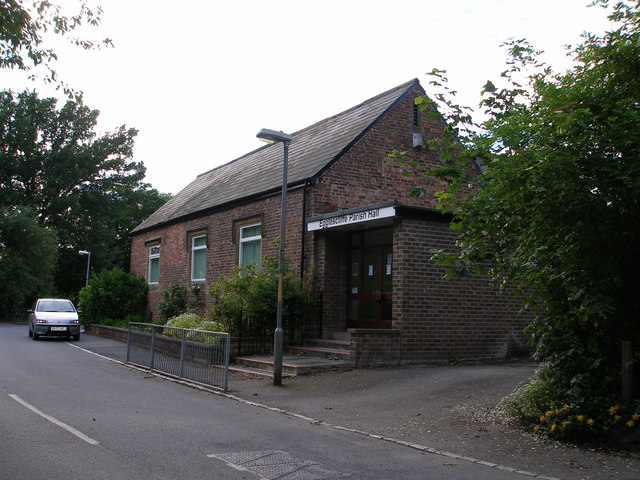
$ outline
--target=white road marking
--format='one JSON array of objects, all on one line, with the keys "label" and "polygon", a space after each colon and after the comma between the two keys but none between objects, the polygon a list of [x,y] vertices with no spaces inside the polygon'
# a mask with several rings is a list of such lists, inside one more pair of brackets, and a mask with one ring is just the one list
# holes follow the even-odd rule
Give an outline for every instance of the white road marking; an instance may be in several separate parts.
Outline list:
[{"label": "white road marking", "polygon": [[97,445],[100,443],[76,429],[53,417],[43,412],[37,408],[27,402],[21,398],[17,395],[13,394],[9,394],[9,398],[10,397],[31,411],[54,424],[58,426],[82,440],[87,443],[91,445]]}]

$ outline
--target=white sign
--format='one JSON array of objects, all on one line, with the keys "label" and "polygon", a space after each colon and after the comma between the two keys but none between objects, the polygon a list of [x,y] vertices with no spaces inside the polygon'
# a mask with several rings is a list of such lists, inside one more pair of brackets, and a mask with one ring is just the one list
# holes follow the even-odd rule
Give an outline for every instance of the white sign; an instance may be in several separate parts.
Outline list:
[{"label": "white sign", "polygon": [[356,212],[333,216],[319,220],[313,221],[308,223],[308,231],[312,231],[330,228],[352,224],[371,221],[395,216],[395,207],[393,206],[374,208]]}]

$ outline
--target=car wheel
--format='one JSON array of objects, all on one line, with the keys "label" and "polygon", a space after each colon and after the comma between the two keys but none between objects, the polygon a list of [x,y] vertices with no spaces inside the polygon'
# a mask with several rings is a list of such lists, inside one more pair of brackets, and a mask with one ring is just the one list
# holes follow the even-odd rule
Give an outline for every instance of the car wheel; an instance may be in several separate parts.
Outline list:
[{"label": "car wheel", "polygon": [[32,337],[34,341],[38,340],[40,336],[41,335],[38,335],[34,330],[32,333]]},{"label": "car wheel", "polygon": [[75,341],[79,341],[80,337],[80,334],[76,334],[78,335],[72,335],[72,339]]},{"label": "car wheel", "polygon": [[33,334],[30,328],[28,330],[28,335],[29,337],[33,337]]}]

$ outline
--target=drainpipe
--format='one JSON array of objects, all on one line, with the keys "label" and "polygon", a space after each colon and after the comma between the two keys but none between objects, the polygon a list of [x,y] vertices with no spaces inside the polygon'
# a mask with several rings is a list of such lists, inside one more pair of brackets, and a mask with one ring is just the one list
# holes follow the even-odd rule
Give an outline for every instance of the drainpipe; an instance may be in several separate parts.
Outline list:
[{"label": "drainpipe", "polygon": [[302,227],[301,244],[300,272],[300,279],[304,280],[305,249],[306,242],[305,241],[305,236],[306,214],[307,188],[309,184],[309,180],[305,180],[305,183],[303,188],[302,211],[302,222],[301,229]]}]

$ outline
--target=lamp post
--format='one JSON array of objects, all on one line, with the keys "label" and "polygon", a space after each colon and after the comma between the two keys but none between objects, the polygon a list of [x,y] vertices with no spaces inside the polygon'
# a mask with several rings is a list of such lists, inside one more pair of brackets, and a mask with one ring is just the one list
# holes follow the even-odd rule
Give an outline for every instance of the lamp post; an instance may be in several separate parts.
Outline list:
[{"label": "lamp post", "polygon": [[288,152],[289,146],[292,140],[292,135],[268,129],[262,129],[257,135],[258,138],[268,143],[282,143],[284,148],[283,171],[281,203],[281,213],[279,255],[278,291],[277,304],[277,323],[274,338],[274,365],[273,384],[277,386],[282,385],[282,368],[283,346],[284,334],[282,325],[283,303],[284,258],[285,240],[286,215],[288,164]]},{"label": "lamp post", "polygon": [[86,278],[85,287],[89,286],[88,285],[89,276],[90,270],[91,252],[85,250],[81,250],[77,252],[81,255],[86,255],[88,256],[86,274]]}]

